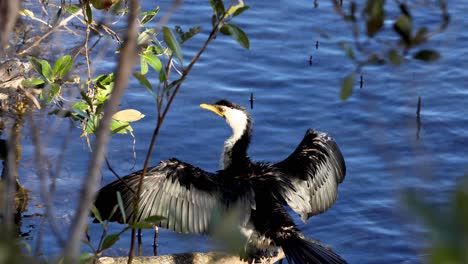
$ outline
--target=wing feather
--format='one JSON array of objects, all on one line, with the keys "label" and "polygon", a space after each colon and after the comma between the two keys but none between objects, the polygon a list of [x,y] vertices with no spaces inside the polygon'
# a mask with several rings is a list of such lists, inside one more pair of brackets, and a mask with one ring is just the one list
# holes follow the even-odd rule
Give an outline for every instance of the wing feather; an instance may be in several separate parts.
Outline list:
[{"label": "wing feather", "polygon": [[338,184],[344,180],[346,168],[343,156],[335,141],[331,137],[324,133],[309,129],[306,133],[302,141],[291,155],[282,161],[274,165],[288,177],[294,186],[294,190],[286,190],[283,194],[286,198],[288,204],[295,212],[299,214],[304,222],[312,216],[323,212],[332,206],[336,200],[338,191]]},{"label": "wing feather", "polygon": [[137,221],[141,221],[151,216],[157,215],[164,217],[157,225],[179,232],[189,233],[207,233],[210,224],[213,208],[222,208],[226,210],[233,204],[241,204],[245,209],[245,213],[249,215],[251,206],[248,202],[254,200],[253,193],[247,188],[244,193],[238,193],[231,195],[229,186],[225,186],[224,181],[219,180],[216,174],[206,172],[198,168],[175,159],[171,159],[162,162],[157,166],[148,169],[143,182],[143,188],[139,200],[139,215],[133,215],[133,201],[142,171],[133,173],[107,185],[100,190],[96,199],[95,204],[103,219],[123,223],[124,219],[119,209],[112,211],[118,206],[116,193],[121,192],[127,221],[133,218]]}]

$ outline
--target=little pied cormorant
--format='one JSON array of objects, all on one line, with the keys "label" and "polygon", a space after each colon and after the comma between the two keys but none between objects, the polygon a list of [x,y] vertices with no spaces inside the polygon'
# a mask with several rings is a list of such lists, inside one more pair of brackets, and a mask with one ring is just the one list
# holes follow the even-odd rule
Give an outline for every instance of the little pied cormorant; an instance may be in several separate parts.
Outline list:
[{"label": "little pied cormorant", "polygon": [[221,100],[213,104],[201,104],[200,107],[211,111],[224,118],[233,131],[232,135],[225,143],[221,163],[222,168],[216,173],[207,172],[199,168],[173,158],[165,161],[161,161],[159,165],[148,169],[143,180],[143,187],[139,202],[138,216],[133,214],[133,201],[142,171],[135,172],[105,186],[99,191],[95,204],[103,219],[124,223],[122,213],[116,208],[118,203],[116,192],[120,192],[123,202],[126,218],[141,221],[153,215],[165,217],[156,225],[178,232],[208,234],[213,209],[220,208],[226,211],[231,207],[240,206],[244,217],[240,227],[248,242],[245,248],[281,247],[290,263],[346,263],[341,257],[321,244],[305,239],[287,212],[285,206],[289,207],[301,216],[305,223],[309,217],[326,211],[336,201],[338,184],[344,180],[345,172],[345,165],[343,157],[335,141],[326,134],[309,129],[302,141],[291,155],[282,161],[274,164],[251,161],[247,154],[252,132],[252,119],[245,108],[226,100]]}]

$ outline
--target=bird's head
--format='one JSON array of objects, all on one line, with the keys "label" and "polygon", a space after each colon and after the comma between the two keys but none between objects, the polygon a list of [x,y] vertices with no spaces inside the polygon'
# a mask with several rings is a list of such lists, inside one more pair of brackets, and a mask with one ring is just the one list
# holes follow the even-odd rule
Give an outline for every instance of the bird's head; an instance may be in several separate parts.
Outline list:
[{"label": "bird's head", "polygon": [[251,124],[251,118],[249,114],[245,108],[239,105],[226,100],[221,100],[213,104],[201,104],[200,107],[211,111],[224,118],[233,131],[233,137],[238,139],[243,134],[246,132],[250,134]]}]

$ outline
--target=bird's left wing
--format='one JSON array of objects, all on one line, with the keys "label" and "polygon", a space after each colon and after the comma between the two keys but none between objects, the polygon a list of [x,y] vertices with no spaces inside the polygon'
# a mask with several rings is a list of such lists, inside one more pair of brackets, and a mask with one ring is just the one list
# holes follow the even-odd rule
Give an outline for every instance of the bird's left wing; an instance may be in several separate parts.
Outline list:
[{"label": "bird's left wing", "polygon": [[[139,198],[139,209],[138,214],[134,215],[134,199],[142,171],[135,172],[107,185],[100,190],[94,203],[103,220],[116,221],[122,223],[127,222],[134,217],[139,221],[144,220],[151,216],[160,216],[164,219],[155,224],[161,227],[178,232],[189,233],[207,233],[210,225],[213,210],[225,210],[232,205],[249,207],[252,197],[250,193],[231,195],[223,185],[216,175],[175,159],[171,159],[162,162],[157,166],[148,169],[143,180],[142,192]],[[125,218],[118,207],[117,192],[122,196]],[[250,207],[241,211],[250,214]],[[247,215],[242,217],[248,219]]]},{"label": "bird's left wing", "polygon": [[306,133],[302,141],[291,155],[284,160],[274,165],[289,178],[295,189],[289,189],[283,194],[288,204],[295,212],[299,214],[304,222],[311,216],[324,212],[333,205],[336,200],[338,184],[344,180],[346,169],[344,160],[340,150],[335,142],[331,137],[324,133],[317,132],[310,128]]}]

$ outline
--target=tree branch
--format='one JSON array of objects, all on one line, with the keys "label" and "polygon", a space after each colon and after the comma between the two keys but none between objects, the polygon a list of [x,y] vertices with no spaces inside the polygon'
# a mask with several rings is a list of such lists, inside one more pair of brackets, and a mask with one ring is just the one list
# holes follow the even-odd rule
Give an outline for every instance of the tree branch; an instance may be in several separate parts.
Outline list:
[{"label": "tree branch", "polygon": [[129,0],[129,6],[128,29],[121,50],[116,73],[115,85],[105,109],[104,114],[96,133],[96,138],[94,151],[90,163],[81,194],[80,200],[71,229],[68,242],[64,250],[65,263],[77,263],[80,245],[85,225],[96,194],[96,188],[99,184],[100,176],[100,172],[104,159],[109,139],[111,118],[117,109],[124,90],[128,84],[129,77],[136,60],[136,39],[138,30],[137,21],[139,2],[138,0]]}]

